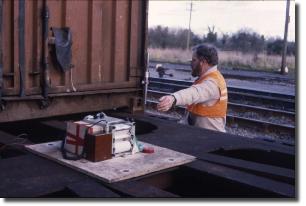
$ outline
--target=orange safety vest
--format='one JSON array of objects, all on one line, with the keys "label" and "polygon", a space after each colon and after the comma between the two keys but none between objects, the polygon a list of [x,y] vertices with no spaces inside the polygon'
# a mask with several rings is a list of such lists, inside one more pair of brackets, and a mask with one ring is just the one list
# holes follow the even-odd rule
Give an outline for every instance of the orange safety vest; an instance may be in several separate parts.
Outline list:
[{"label": "orange safety vest", "polygon": [[228,97],[226,83],[223,76],[222,75],[218,70],[216,70],[196,80],[193,84],[194,85],[199,84],[208,79],[214,79],[217,84],[218,87],[220,92],[220,99],[214,105],[210,106],[206,106],[201,103],[189,105],[187,107],[188,111],[196,115],[201,116],[214,118],[219,117],[226,117],[227,107]]}]

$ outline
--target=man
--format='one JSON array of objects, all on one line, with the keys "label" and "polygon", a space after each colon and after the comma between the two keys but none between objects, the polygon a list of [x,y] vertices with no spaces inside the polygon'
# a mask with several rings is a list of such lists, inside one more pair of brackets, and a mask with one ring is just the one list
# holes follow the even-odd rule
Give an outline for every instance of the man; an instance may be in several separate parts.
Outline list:
[{"label": "man", "polygon": [[159,78],[163,78],[164,74],[165,76],[165,71],[164,66],[163,68],[161,64],[156,64],[156,71],[158,72],[159,76]]},{"label": "man", "polygon": [[167,95],[160,98],[157,107],[158,111],[167,111],[172,107],[176,105],[187,105],[188,113],[188,123],[195,126],[218,131],[225,132],[227,105],[227,98],[228,100],[226,83],[222,75],[217,69],[218,59],[218,54],[216,48],[212,46],[204,44],[202,44],[193,48],[193,52],[191,64],[193,77],[198,77],[191,87],[181,90],[170,95]]}]

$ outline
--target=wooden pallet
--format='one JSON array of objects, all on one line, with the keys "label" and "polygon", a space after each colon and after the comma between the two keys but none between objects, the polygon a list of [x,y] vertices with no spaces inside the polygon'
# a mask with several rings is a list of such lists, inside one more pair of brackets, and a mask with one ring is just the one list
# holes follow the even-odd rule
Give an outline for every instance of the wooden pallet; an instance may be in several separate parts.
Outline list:
[{"label": "wooden pallet", "polygon": [[30,145],[26,146],[28,150],[34,153],[79,171],[108,183],[116,182],[140,176],[185,164],[191,162],[195,160],[194,156],[189,155],[172,150],[147,143],[141,142],[144,146],[149,146],[153,147],[155,152],[150,154],[142,153],[137,153],[133,155],[127,155],[122,157],[118,157],[103,161],[97,162],[91,162],[87,160],[83,159],[75,161],[63,159],[62,155],[60,151],[61,141],[55,141],[46,143]]}]

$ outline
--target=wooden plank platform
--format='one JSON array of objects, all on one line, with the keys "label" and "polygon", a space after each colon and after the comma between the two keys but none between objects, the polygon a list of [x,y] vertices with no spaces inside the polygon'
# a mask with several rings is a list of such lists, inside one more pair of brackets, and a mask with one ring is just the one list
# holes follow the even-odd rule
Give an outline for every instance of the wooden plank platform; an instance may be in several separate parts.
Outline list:
[{"label": "wooden plank platform", "polygon": [[141,142],[144,146],[149,146],[154,147],[155,152],[151,154],[141,153],[137,153],[133,155],[127,155],[123,157],[118,157],[103,161],[99,162],[91,162],[84,159],[76,161],[63,159],[62,155],[60,151],[61,141],[55,141],[39,144],[29,145],[25,147],[32,152],[39,155],[55,161],[59,163],[67,166],[108,183],[116,182],[140,176],[170,168],[185,164],[191,162],[195,160],[194,156],[189,155],[172,150],[147,143]]}]

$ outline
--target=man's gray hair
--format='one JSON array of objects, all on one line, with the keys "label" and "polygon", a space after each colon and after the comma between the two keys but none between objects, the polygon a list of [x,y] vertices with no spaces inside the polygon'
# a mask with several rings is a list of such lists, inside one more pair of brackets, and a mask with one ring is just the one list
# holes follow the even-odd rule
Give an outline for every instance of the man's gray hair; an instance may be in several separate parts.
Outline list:
[{"label": "man's gray hair", "polygon": [[213,46],[209,44],[199,44],[192,48],[192,51],[196,53],[198,57],[199,58],[201,59],[202,58],[206,60],[208,64],[213,65],[217,65],[218,63],[218,54],[217,49]]}]

